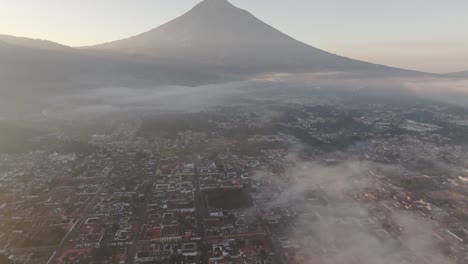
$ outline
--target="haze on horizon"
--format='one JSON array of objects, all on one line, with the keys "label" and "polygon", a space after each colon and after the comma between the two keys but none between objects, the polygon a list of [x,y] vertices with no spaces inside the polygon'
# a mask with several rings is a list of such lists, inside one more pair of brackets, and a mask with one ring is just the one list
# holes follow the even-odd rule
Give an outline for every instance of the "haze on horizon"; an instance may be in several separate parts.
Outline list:
[{"label": "haze on horizon", "polygon": [[[440,73],[468,70],[468,35],[464,33],[468,24],[468,2],[461,0],[446,2],[434,0],[425,1],[417,0],[409,2],[401,0],[391,1],[377,1],[365,0],[357,2],[329,1],[314,1],[296,0],[291,3],[275,0],[271,1],[261,0],[252,1],[244,0],[231,0],[232,4],[256,14],[260,19],[299,40],[322,49],[345,56],[391,66]],[[111,1],[105,0],[97,2],[92,0],[72,1],[46,0],[42,1],[8,0],[1,0],[3,7],[0,11],[0,34],[4,34],[49,40],[72,46],[81,46],[92,45],[133,36],[154,28],[182,14],[201,0],[168,1],[170,0],[140,1],[137,6],[131,1],[123,0]]]},{"label": "haze on horizon", "polygon": [[436,0],[393,0],[330,0],[323,4],[315,0],[81,0],[0,0],[0,115],[0,264],[210,264],[221,263],[244,264],[468,264],[468,63],[464,3],[449,4]]}]

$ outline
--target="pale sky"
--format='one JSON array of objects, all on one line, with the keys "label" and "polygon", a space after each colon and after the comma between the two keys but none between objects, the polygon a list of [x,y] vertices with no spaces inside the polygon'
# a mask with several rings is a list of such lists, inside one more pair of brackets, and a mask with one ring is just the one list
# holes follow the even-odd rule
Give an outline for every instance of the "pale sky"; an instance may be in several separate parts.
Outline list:
[{"label": "pale sky", "polygon": [[[264,21],[293,37],[316,47],[345,56],[398,67],[436,72],[446,72],[468,70],[468,0],[303,0],[230,0],[233,4],[251,12]],[[0,34],[46,39],[72,46],[85,46],[129,37],[152,29],[186,12],[201,0],[0,0]]]}]

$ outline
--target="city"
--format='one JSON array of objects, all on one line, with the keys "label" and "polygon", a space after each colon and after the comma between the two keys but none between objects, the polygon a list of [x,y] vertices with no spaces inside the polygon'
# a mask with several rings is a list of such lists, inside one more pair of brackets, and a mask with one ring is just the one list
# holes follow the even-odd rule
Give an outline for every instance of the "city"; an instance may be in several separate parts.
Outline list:
[{"label": "city", "polygon": [[468,36],[468,1],[412,0],[375,1],[245,0],[100,0],[48,0],[34,1],[0,0],[0,264],[468,264]]},{"label": "city", "polygon": [[[107,263],[303,263],[307,260],[323,263],[367,263],[373,257],[385,257],[401,263],[433,263],[434,258],[441,258],[437,263],[467,263],[468,171],[466,141],[468,111],[443,104],[403,106],[391,104],[359,104],[351,101],[333,105],[310,106],[293,103],[274,103],[258,109],[255,105],[238,107],[228,106],[201,112],[156,116],[145,116],[123,122],[100,134],[83,132],[66,134],[58,126],[47,133],[31,137],[30,151],[0,155],[0,185],[2,201],[0,205],[0,249],[14,263],[36,264]],[[368,258],[349,252],[361,247],[375,247]]]}]

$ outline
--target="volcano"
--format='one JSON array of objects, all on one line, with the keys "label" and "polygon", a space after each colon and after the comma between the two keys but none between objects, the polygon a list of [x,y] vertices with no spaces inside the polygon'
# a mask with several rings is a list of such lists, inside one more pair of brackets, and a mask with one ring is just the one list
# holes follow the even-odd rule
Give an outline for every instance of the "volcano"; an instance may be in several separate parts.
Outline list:
[{"label": "volcano", "polygon": [[267,72],[307,72],[330,71],[365,72],[388,71],[393,72],[401,70],[351,59],[321,50],[294,39],[263,22],[247,11],[236,7],[226,0],[205,0],[183,15],[157,28],[136,36],[87,48],[93,50],[147,56],[164,61],[174,63],[185,63],[199,67],[205,67],[250,73]]},{"label": "volcano", "polygon": [[321,50],[294,39],[263,22],[247,11],[236,7],[226,0],[205,0],[183,15],[167,23],[145,33],[125,39],[89,47],[73,48],[48,41],[0,35],[0,91],[20,94],[41,93],[45,90],[64,91],[87,88],[116,86],[131,87],[149,87],[161,85],[184,85],[195,86],[205,84],[243,80],[263,74],[287,73],[343,72],[374,76],[412,76],[429,74],[389,67],[351,59]]}]

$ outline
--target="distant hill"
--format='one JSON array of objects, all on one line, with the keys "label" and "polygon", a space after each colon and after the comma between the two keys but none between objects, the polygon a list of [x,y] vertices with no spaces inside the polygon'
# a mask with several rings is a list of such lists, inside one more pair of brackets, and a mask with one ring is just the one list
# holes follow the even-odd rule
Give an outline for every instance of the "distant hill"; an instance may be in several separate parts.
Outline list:
[{"label": "distant hill", "polygon": [[65,50],[31,48],[13,45],[0,41],[0,92],[4,95],[28,95],[41,94],[45,92],[63,92],[69,90],[97,87],[119,86],[128,87],[148,87],[167,84],[180,85],[196,85],[202,83],[212,82],[218,80],[218,75],[198,71],[195,67],[178,67],[168,64],[162,64],[154,61],[149,62],[124,55],[113,55],[82,51],[74,49],[63,49]]},{"label": "distant hill", "polygon": [[459,72],[449,73],[448,75],[459,77],[468,77],[468,71],[461,71],[463,72]]},{"label": "distant hill", "polygon": [[63,45],[50,41],[47,40],[33,39],[23,37],[19,37],[7,35],[0,35],[0,41],[13,45],[23,47],[39,49],[54,50],[69,50],[73,48]]}]

